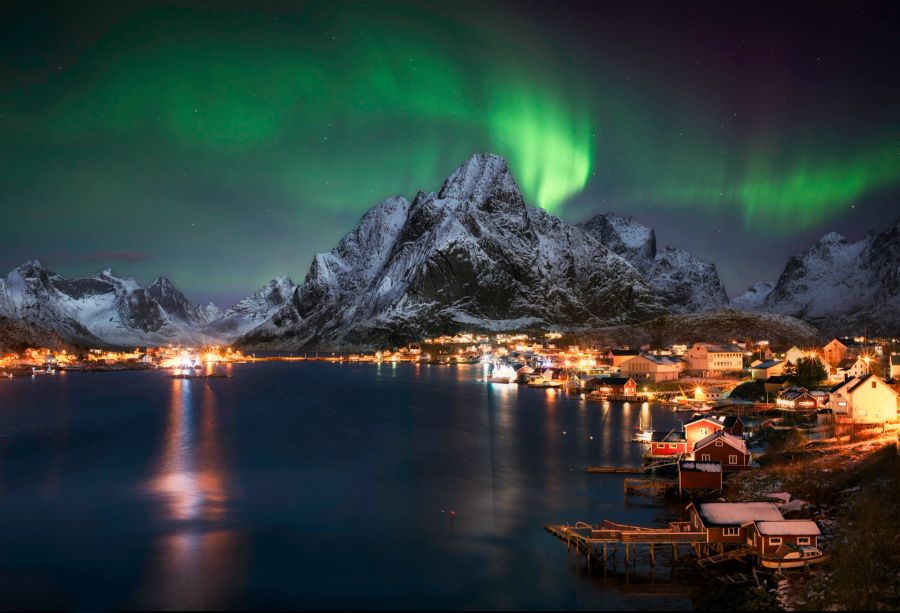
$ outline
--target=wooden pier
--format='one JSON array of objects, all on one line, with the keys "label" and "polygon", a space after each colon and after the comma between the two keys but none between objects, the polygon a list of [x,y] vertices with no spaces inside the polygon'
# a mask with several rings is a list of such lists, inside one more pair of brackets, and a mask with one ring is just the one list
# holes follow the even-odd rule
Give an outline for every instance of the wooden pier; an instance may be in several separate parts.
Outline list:
[{"label": "wooden pier", "polygon": [[604,466],[588,466],[584,468],[584,472],[602,474],[644,474],[644,469],[636,467],[626,467]]},{"label": "wooden pier", "polygon": [[625,563],[634,562],[639,546],[645,547],[651,565],[655,565],[657,551],[661,548],[666,549],[671,548],[673,562],[679,558],[679,547],[685,544],[690,545],[699,556],[702,546],[706,544],[706,533],[692,531],[689,522],[670,522],[668,528],[650,528],[620,524],[605,520],[598,525],[593,525],[583,522],[577,522],[574,526],[562,525],[546,525],[545,530],[566,543],[568,551],[583,555],[589,569],[592,564],[599,564],[605,568],[611,556],[615,567],[617,553],[622,549]]}]

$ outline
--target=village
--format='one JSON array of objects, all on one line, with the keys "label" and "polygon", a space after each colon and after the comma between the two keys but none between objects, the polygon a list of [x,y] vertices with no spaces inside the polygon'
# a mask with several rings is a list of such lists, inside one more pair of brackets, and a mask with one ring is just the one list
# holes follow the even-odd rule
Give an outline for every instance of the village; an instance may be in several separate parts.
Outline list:
[{"label": "village", "polygon": [[[681,512],[664,527],[638,526],[607,519],[547,525],[544,529],[564,542],[568,551],[595,572],[628,572],[642,562],[651,568],[665,558],[674,566],[687,563],[701,574],[694,584],[702,608],[847,609],[862,603],[871,608],[895,608],[900,592],[896,575],[898,506],[900,430],[897,411],[900,368],[895,339],[834,338],[820,347],[789,346],[778,352],[766,342],[698,343],[675,345],[662,349],[619,347],[600,350],[573,345],[557,346],[559,339],[497,338],[498,348],[486,346],[484,337],[436,338],[438,346],[461,345],[457,359],[482,359],[488,383],[549,387],[599,402],[655,402],[686,414],[679,427],[658,431],[639,423],[633,441],[646,446],[642,467],[585,466],[588,473],[646,473],[623,478],[623,496],[679,501]],[[879,520],[859,521],[870,516],[875,499],[885,500]],[[868,529],[883,535],[883,544],[869,544]],[[866,561],[856,559],[863,550]]]},{"label": "village", "polygon": [[[671,564],[688,564],[732,589],[737,583],[746,591],[764,594],[753,602],[764,608],[777,597],[781,609],[811,600],[809,595],[792,595],[800,586],[814,585],[834,575],[833,565],[837,537],[845,543],[866,537],[846,533],[857,496],[871,489],[863,478],[855,484],[853,475],[875,461],[894,464],[900,448],[898,410],[900,363],[896,339],[836,338],[819,347],[771,347],[768,342],[686,343],[660,348],[622,346],[598,348],[576,344],[558,332],[538,334],[462,334],[425,339],[421,344],[363,354],[248,355],[228,347],[162,347],[126,351],[29,349],[0,356],[0,375],[35,377],[68,371],[99,372],[163,369],[176,378],[231,376],[230,364],[276,360],[449,366],[470,363],[473,378],[489,386],[517,385],[547,389],[547,393],[569,394],[609,409],[614,402],[656,403],[684,416],[672,428],[653,429],[652,424],[635,424],[633,442],[644,447],[642,466],[586,466],[586,473],[623,473],[623,496],[676,502],[680,513],[663,527],[637,526],[600,517],[544,526],[590,569],[605,572],[668,559]],[[830,587],[818,585],[820,604],[825,607]]]}]

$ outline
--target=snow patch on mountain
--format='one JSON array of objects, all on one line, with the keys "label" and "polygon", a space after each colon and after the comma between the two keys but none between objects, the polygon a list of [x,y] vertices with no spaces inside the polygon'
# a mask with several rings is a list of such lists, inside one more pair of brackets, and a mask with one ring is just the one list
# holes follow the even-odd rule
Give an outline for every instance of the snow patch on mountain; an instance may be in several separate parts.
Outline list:
[{"label": "snow patch on mountain", "polygon": [[775,286],[775,282],[769,281],[761,281],[756,283],[742,294],[731,301],[733,307],[741,310],[752,311],[760,308],[762,304]]},{"label": "snow patch on mountain", "polygon": [[698,260],[684,249],[668,246],[657,252],[655,232],[630,218],[612,213],[602,213],[579,225],[609,249],[623,257],[643,275],[646,281],[670,311],[679,313],[704,311],[725,307],[729,301],[714,264]]},{"label": "snow patch on mountain", "polygon": [[832,333],[896,335],[900,330],[900,220],[896,220],[885,232],[871,233],[860,241],[850,242],[840,234],[832,232],[827,234],[807,250],[790,258],[776,284],[760,306],[763,311],[789,315],[800,318]]},{"label": "snow patch on mountain", "polygon": [[249,296],[222,312],[215,308],[216,316],[209,319],[209,323],[203,327],[203,333],[211,338],[217,338],[224,343],[229,343],[266,321],[292,299],[296,287],[290,278],[282,276],[272,280]]},{"label": "snow patch on mountain", "polygon": [[593,323],[627,323],[665,311],[636,268],[602,245],[586,231],[526,205],[504,159],[484,153],[469,159],[446,180],[438,192],[419,192],[411,204],[399,195],[374,206],[332,252],[316,255],[305,280],[290,303],[238,342],[246,347],[283,349],[318,348],[344,349],[369,347],[388,342],[403,342],[475,325],[487,329],[514,329],[526,325],[584,326]]}]

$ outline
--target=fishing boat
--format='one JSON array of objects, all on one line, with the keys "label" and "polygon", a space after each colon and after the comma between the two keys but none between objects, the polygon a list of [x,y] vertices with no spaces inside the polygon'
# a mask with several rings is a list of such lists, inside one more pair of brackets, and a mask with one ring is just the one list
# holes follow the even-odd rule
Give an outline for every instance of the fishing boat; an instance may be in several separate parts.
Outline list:
[{"label": "fishing boat", "polygon": [[32,376],[47,375],[52,374],[53,372],[52,366],[47,365],[49,366],[44,367],[46,368],[32,367]]}]

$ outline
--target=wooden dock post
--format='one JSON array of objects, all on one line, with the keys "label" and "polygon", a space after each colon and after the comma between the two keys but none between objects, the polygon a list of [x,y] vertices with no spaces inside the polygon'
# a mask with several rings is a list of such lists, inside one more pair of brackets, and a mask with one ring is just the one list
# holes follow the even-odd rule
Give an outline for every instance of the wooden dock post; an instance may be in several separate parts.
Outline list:
[{"label": "wooden dock post", "polygon": [[650,542],[649,546],[649,550],[650,562],[651,566],[655,566],[654,544]]}]

